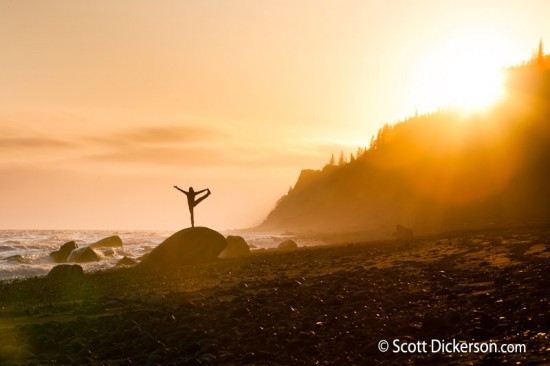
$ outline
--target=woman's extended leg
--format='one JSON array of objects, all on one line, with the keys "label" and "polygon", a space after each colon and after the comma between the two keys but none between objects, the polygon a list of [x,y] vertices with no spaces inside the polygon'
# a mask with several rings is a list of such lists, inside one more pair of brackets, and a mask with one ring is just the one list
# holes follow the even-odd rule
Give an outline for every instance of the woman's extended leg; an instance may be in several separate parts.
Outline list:
[{"label": "woman's extended leg", "polygon": [[205,199],[210,195],[210,193],[208,190],[207,194],[195,200],[194,205],[195,206],[197,205]]}]

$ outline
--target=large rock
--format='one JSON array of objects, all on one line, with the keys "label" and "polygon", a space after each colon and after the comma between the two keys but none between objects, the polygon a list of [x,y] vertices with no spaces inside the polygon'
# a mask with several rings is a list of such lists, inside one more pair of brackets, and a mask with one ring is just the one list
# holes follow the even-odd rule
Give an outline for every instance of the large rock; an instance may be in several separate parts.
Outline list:
[{"label": "large rock", "polygon": [[79,279],[84,276],[83,269],[80,265],[75,265],[61,264],[63,265],[58,265],[52,268],[46,277],[58,280],[70,280]]},{"label": "large rock", "polygon": [[225,249],[227,242],[223,235],[211,229],[204,227],[195,227],[181,230],[172,235],[154,249],[150,254],[143,258],[142,262],[137,266],[138,268],[157,269],[169,269],[184,265],[203,263],[216,260],[221,252]]},{"label": "large rock", "polygon": [[59,250],[50,253],[49,255],[53,260],[54,262],[59,263],[65,263],[73,250],[77,249],[77,244],[73,240],[62,245]]},{"label": "large rock", "polygon": [[92,262],[96,262],[100,260],[100,256],[96,253],[94,249],[90,247],[82,247],[72,251],[67,261],[70,262],[79,263]]},{"label": "large rock", "polygon": [[289,250],[293,250],[298,248],[298,246],[296,242],[290,239],[289,239],[280,243],[277,248],[279,250],[284,250],[282,251]]},{"label": "large rock", "polygon": [[115,235],[100,240],[96,242],[89,245],[89,247],[94,248],[114,248],[123,247],[123,245],[122,241],[120,237],[116,235]]},{"label": "large rock", "polygon": [[227,245],[225,249],[220,253],[219,258],[225,259],[229,258],[233,258],[244,257],[250,255],[250,249],[244,238],[240,236],[227,236]]}]

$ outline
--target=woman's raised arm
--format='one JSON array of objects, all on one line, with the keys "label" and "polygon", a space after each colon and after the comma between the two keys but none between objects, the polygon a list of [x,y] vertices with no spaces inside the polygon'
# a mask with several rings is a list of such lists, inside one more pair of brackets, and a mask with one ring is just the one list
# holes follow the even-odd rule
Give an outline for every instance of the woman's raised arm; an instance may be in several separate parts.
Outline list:
[{"label": "woman's raised arm", "polygon": [[188,194],[188,192],[179,188],[178,186],[174,185],[173,187],[186,194]]}]

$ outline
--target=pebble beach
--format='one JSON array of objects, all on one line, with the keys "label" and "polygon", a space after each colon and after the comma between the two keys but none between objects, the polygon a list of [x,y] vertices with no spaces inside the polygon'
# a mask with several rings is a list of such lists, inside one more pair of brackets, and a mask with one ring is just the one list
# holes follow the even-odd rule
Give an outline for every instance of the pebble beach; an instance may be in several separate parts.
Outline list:
[{"label": "pebble beach", "polygon": [[[175,270],[150,272],[128,267],[94,272],[61,281],[46,276],[0,282],[0,364],[174,365],[362,365],[373,364],[484,365],[488,364],[541,365],[550,362],[550,228],[538,227],[448,234],[402,240],[363,242],[300,248],[289,251],[268,250],[255,252],[244,258],[218,260],[213,263],[184,266]],[[434,339],[444,342],[467,342],[524,345],[518,352],[505,353],[409,352],[394,352],[393,344],[428,342]],[[380,348],[380,341],[387,341],[391,347],[384,352]]]}]

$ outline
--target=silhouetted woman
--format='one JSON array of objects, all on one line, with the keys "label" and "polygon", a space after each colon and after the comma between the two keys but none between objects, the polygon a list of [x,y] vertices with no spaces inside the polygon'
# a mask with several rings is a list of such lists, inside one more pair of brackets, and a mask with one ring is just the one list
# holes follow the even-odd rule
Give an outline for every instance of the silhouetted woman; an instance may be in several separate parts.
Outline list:
[{"label": "silhouetted woman", "polygon": [[[197,205],[211,194],[210,190],[208,189],[204,189],[195,193],[194,189],[190,186],[188,192],[179,188],[179,187],[175,186],[173,187],[184,193],[187,197],[188,204],[191,217],[191,223],[193,228],[194,226],[194,213],[193,208]],[[207,194],[195,200],[195,197],[203,192],[207,192]]]}]

